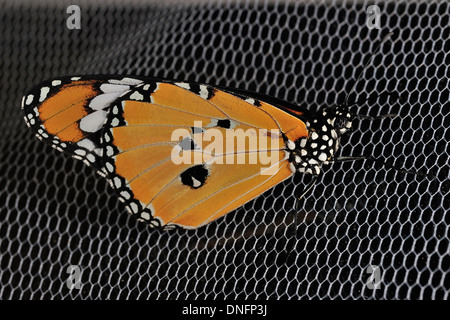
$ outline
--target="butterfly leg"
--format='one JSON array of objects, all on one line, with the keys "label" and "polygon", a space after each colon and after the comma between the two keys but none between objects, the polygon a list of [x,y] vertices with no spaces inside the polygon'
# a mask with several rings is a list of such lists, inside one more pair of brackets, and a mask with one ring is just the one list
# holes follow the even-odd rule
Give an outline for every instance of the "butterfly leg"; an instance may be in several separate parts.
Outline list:
[{"label": "butterfly leg", "polygon": [[387,163],[383,159],[375,158],[371,156],[359,156],[355,157],[351,156],[345,156],[343,157],[339,157],[329,162],[347,162],[351,161],[368,160],[375,162],[381,163],[385,168],[393,169],[399,172],[406,174],[413,174],[418,176],[427,177],[433,180],[434,176],[434,175],[416,171],[403,169],[397,166],[391,165]]},{"label": "butterfly leg", "polygon": [[304,192],[299,197],[296,202],[294,213],[294,228],[292,233],[291,239],[293,238],[294,239],[294,243],[290,248],[286,250],[286,257],[284,261],[285,264],[292,252],[294,247],[297,242],[298,238],[298,232],[297,234],[298,226],[298,207],[301,199],[303,199],[307,193],[309,193],[316,183],[318,179],[318,175],[314,175],[311,181],[308,185]]},{"label": "butterfly leg", "polygon": [[358,115],[353,115],[356,119],[363,120],[373,120],[384,119],[388,118],[392,119],[398,116],[397,114],[387,114],[383,115],[376,116]]}]

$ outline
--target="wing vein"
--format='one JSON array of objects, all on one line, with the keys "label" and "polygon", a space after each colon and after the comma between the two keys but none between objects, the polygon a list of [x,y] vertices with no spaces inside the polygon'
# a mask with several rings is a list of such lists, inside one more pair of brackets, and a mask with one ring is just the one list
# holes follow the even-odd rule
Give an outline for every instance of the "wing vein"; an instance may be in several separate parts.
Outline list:
[{"label": "wing vein", "polygon": [[[235,122],[255,128],[260,129],[265,129],[260,127],[243,122],[231,117],[224,111],[220,107],[209,100],[202,98],[203,100],[224,114],[229,120],[233,120]],[[278,127],[281,133],[282,131],[280,126],[276,120],[268,113],[264,110],[259,110],[267,114],[275,123]],[[185,88],[179,87],[180,88],[196,96],[198,96],[198,95],[191,91]],[[209,86],[211,88],[217,90],[219,90],[228,94],[232,95],[232,94],[226,91]],[[257,109],[260,109],[255,106],[241,99],[243,103],[249,104],[251,106]],[[241,98],[236,97],[239,99]],[[213,118],[215,117],[210,117]]]},{"label": "wing vein", "polygon": [[[215,192],[204,198],[198,202],[184,210],[176,216],[167,222],[167,224],[180,217],[186,212],[214,196],[230,188],[243,182],[253,178],[261,174],[260,172],[246,178],[233,183]],[[221,210],[230,204],[236,201],[257,188],[264,184],[276,175],[281,169],[285,167],[286,164],[283,164],[277,171],[275,174],[271,175],[261,183],[246,192],[237,198],[234,199],[223,206],[218,210],[211,215],[209,217],[202,225],[208,223],[211,218]],[[279,165],[281,162],[286,161],[286,158],[276,163],[271,166]]]},{"label": "wing vein", "polygon": [[[229,155],[237,154],[254,153],[265,152],[269,151],[273,152],[280,151],[284,151],[284,149],[271,149],[269,150],[256,150],[246,151],[248,150],[243,151],[226,153],[218,155],[214,155],[207,163],[213,162],[215,158],[222,157]],[[168,161],[172,159],[172,157],[169,157],[165,158],[159,162],[149,167],[142,171],[137,175],[127,182],[127,185],[142,175],[158,166],[163,164]],[[202,150],[191,150],[189,151],[197,152],[201,152],[206,154],[213,155],[210,153],[206,153]],[[196,165],[198,164],[193,163],[192,165]]]}]

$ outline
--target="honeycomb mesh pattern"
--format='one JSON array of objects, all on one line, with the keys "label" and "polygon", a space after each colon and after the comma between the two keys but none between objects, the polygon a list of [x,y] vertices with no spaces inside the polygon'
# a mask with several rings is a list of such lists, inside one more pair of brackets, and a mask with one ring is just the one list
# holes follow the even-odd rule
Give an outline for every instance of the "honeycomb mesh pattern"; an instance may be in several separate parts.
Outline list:
[{"label": "honeycomb mesh pattern", "polygon": [[[446,1],[395,1],[390,2],[336,1],[255,2],[251,1],[133,1],[124,6],[120,2],[76,1],[0,1],[0,133],[0,299],[310,299],[314,298],[371,299],[448,299],[450,286],[449,146],[450,134],[450,26],[450,4]],[[365,61],[385,34],[391,31],[395,33],[376,55],[350,98],[353,112],[364,115],[399,114],[395,119],[357,121],[353,132],[343,138],[339,155],[370,156],[385,161],[361,161],[337,163],[327,166],[310,192],[295,206],[312,177],[304,175],[294,176],[233,212],[199,230],[161,231],[150,229],[130,217],[105,180],[84,164],[41,143],[26,127],[20,108],[21,96],[34,85],[45,79],[74,74],[126,74],[200,82],[255,91],[315,110],[344,101]],[[68,30],[66,7],[75,3],[81,7],[81,30]],[[366,8],[374,3],[381,8],[381,30],[366,27]],[[68,289],[67,284],[69,265],[79,266],[81,273],[81,289]],[[368,288],[370,264],[380,268],[381,282],[378,290]],[[399,172],[390,166],[436,175],[435,179]],[[385,91],[398,93],[392,96],[378,95]],[[293,212],[298,212],[296,226]]]}]

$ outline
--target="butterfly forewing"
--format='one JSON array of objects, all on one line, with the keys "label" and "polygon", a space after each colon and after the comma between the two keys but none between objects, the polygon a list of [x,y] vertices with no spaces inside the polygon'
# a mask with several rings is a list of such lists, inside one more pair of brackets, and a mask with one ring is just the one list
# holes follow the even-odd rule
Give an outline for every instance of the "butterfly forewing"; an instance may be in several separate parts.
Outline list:
[{"label": "butterfly forewing", "polygon": [[120,77],[103,79],[103,77],[64,77],[54,80],[46,81],[33,89],[23,98],[22,105],[25,115],[25,120],[27,124],[35,133],[38,138],[48,143],[57,150],[68,152],[74,157],[92,166],[100,172],[102,166],[101,162],[102,152],[100,145],[101,132],[112,102],[120,96],[142,81],[137,79]]}]

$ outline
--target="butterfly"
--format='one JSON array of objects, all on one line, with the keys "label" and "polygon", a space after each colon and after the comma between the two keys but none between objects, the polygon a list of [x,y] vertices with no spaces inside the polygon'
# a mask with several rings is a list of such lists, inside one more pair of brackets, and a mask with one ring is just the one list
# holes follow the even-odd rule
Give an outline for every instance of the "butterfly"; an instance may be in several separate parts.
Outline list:
[{"label": "butterfly", "polygon": [[[26,123],[40,139],[59,151],[64,152],[92,167],[108,181],[130,213],[151,226],[164,228],[181,227],[191,229],[203,226],[243,205],[296,173],[319,175],[323,166],[333,161],[343,135],[351,129],[355,115],[350,113],[346,104],[325,108],[318,113],[252,93],[196,83],[182,82],[141,77],[96,75],[63,77],[42,82],[23,97],[22,104]],[[257,135],[258,143],[232,143],[249,140]],[[216,142],[213,147],[204,142]],[[220,140],[220,136],[233,138]],[[188,159],[197,161],[178,161]]]}]

